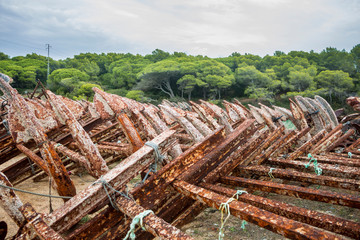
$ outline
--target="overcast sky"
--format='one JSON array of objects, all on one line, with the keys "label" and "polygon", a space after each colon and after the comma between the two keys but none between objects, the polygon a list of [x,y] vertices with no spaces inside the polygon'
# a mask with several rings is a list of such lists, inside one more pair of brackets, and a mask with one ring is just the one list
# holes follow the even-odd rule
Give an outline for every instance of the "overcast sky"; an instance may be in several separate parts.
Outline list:
[{"label": "overcast sky", "polygon": [[56,0],[0,0],[0,52],[4,52],[12,57],[34,52],[46,56],[45,44],[51,44],[50,56],[57,60],[87,52],[108,52],[149,54],[157,48],[170,52],[183,52],[193,55],[206,55],[210,57],[223,57],[235,52],[256,54],[262,56],[267,54],[272,55],[277,49],[286,52],[293,50],[314,51],[319,52],[329,46],[349,51],[360,42],[360,0]]}]

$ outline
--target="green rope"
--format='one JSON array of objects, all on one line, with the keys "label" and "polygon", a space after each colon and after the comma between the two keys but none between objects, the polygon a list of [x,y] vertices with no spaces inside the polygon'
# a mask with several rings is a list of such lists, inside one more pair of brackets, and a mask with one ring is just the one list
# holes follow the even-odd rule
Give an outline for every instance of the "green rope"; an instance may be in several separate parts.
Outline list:
[{"label": "green rope", "polygon": [[315,159],[309,152],[308,157],[309,159],[310,157],[310,159],[309,163],[305,164],[305,168],[308,168],[313,161],[314,168],[315,170],[315,172],[317,175],[321,175],[322,173],[322,169],[318,166],[317,159]]},{"label": "green rope", "polygon": [[[230,209],[229,205],[232,201],[237,200],[239,195],[246,193],[246,194],[249,192],[242,190],[237,190],[237,192],[230,198],[225,203],[221,203],[219,209],[221,212],[221,226],[219,230],[219,240],[223,240],[224,236],[224,227],[226,222],[230,216]],[[228,214],[227,215],[224,221],[224,214]]]},{"label": "green rope", "polygon": [[35,195],[46,197],[55,198],[70,199],[73,197],[63,196],[58,196],[43,194],[32,192],[16,188],[0,184],[0,188],[1,187],[21,192]]},{"label": "green rope", "polygon": [[155,159],[154,166],[152,166],[154,171],[157,171],[157,168],[158,162],[162,162],[165,158],[165,156],[160,153],[158,144],[154,143],[154,142],[149,141],[144,144],[154,149],[155,154],[156,158]]},{"label": "green rope", "polygon": [[275,168],[270,168],[270,169],[268,173],[269,177],[273,179],[274,179],[274,177],[272,173],[273,170],[275,170]]},{"label": "green rope", "polygon": [[348,152],[348,157],[351,158],[352,158],[352,153],[350,152]]},{"label": "green rope", "polygon": [[134,217],[130,225],[130,228],[127,234],[123,240],[127,240],[130,237],[131,240],[135,240],[136,234],[135,236],[135,231],[136,225],[139,225],[142,229],[146,231],[145,227],[143,225],[143,218],[149,214],[152,213],[154,214],[155,213],[151,210],[146,210],[142,212]]},{"label": "green rope", "polygon": [[[128,199],[131,199],[128,195],[124,193],[119,191],[114,188],[101,176],[98,181],[94,182],[92,185],[99,184],[97,183],[101,183],[110,202],[113,208],[119,211],[120,211],[116,204],[112,201],[114,200],[115,201],[115,193],[118,193],[119,194],[124,197]],[[115,192],[112,197],[107,189],[108,188],[113,191]]]},{"label": "green rope", "polygon": [[247,225],[247,221],[243,220],[240,228],[245,231],[246,229],[245,225],[246,226]]}]

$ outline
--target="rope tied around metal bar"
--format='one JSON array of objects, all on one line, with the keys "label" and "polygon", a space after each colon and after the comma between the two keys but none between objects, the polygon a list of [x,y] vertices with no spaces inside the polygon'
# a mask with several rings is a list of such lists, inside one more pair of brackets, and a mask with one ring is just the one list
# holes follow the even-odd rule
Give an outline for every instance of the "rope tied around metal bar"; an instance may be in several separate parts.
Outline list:
[{"label": "rope tied around metal bar", "polygon": [[157,144],[153,142],[149,141],[144,144],[154,149],[155,155],[155,159],[154,163],[152,163],[149,167],[149,169],[143,179],[139,182],[134,185],[137,186],[144,183],[148,177],[151,171],[152,172],[157,172],[157,166],[159,162],[161,163],[165,158],[165,156],[160,153],[158,144]]},{"label": "rope tied around metal bar", "polygon": [[[131,199],[128,194],[126,194],[117,190],[110,185],[103,177],[102,175],[97,181],[92,184],[93,185],[100,183],[101,183],[109,200],[112,207],[117,210],[120,211],[116,204],[112,201],[115,201],[115,193],[117,193],[122,196],[128,199]],[[114,192],[111,196],[107,188],[114,191]]]},{"label": "rope tied around metal bar", "polygon": [[[237,190],[237,192],[230,198],[225,203],[221,203],[219,209],[221,212],[221,225],[219,231],[219,240],[223,240],[224,236],[224,234],[223,230],[226,222],[230,216],[230,209],[229,205],[232,201],[237,200],[240,195],[245,193],[248,194],[248,192],[243,190]],[[224,221],[224,214],[228,214],[227,215]]]},{"label": "rope tied around metal bar", "polygon": [[160,164],[165,158],[165,156],[160,153],[159,149],[159,145],[151,141],[149,141],[144,144],[154,149],[155,154],[156,158],[155,156],[155,162],[151,165],[153,165],[154,171],[157,171],[157,165],[160,161]]},{"label": "rope tied around metal bar", "polygon": [[143,218],[151,213],[153,214],[155,213],[151,210],[145,210],[134,217],[130,225],[130,228],[125,237],[123,240],[127,240],[130,237],[131,240],[135,240],[136,234],[135,236],[135,231],[136,225],[138,225],[145,231],[146,231],[145,227],[143,225]]},{"label": "rope tied around metal bar", "polygon": [[272,173],[273,170],[275,170],[275,168],[270,168],[270,169],[268,173],[269,177],[273,179],[274,179],[274,177]]},{"label": "rope tied around metal bar", "polygon": [[317,175],[321,175],[322,173],[322,169],[318,166],[317,159],[315,159],[309,152],[308,157],[309,159],[310,157],[310,159],[309,163],[305,164],[305,168],[308,168],[313,161],[314,168],[315,170],[315,172]]},{"label": "rope tied around metal bar", "polygon": [[246,229],[247,221],[243,220],[240,228],[245,231]]},{"label": "rope tied around metal bar", "polygon": [[59,196],[44,194],[37,193],[24,190],[8,186],[1,184],[0,183],[0,187],[1,187],[9,189],[16,191],[22,192],[24,193],[31,194],[44,197],[55,198],[70,199],[73,197],[65,196]]},{"label": "rope tied around metal bar", "polygon": [[352,153],[350,152],[348,152],[348,157],[351,158],[352,158]]}]

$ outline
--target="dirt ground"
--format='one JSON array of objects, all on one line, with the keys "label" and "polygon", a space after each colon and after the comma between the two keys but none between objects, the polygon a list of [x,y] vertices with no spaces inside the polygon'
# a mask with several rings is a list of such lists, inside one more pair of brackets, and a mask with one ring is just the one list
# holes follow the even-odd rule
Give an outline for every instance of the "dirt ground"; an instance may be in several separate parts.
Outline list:
[{"label": "dirt ground", "polygon": [[[181,230],[198,240],[210,240],[218,239],[219,228],[220,228],[221,215],[219,211],[211,208],[207,208],[192,222],[182,227]],[[255,194],[276,200],[284,201],[294,205],[341,217],[358,222],[360,222],[360,210],[334,205],[300,199],[269,193],[255,192]],[[245,229],[241,228],[242,224],[242,220],[232,216],[231,215],[224,227],[225,239],[240,240],[247,240],[251,239],[260,240],[274,240],[287,239],[279,235],[250,223],[245,224]],[[26,194],[21,192],[16,192],[23,203],[30,202],[38,213],[49,213],[49,199],[44,197]],[[38,182],[34,182],[30,179],[15,186],[18,188],[44,194],[49,194],[49,183],[47,177]],[[71,177],[79,192],[96,180],[87,174],[79,175],[73,173]],[[8,225],[8,232],[7,239],[17,233],[17,226],[4,211],[1,207],[0,209],[0,221],[5,221]],[[54,210],[64,205],[62,199],[52,199],[52,206]],[[321,186],[321,189],[333,191],[334,189]],[[56,191],[52,189],[51,191],[53,195],[57,195]],[[350,191],[340,190],[340,191],[352,193]],[[318,186],[312,186],[310,187],[318,188]]]}]

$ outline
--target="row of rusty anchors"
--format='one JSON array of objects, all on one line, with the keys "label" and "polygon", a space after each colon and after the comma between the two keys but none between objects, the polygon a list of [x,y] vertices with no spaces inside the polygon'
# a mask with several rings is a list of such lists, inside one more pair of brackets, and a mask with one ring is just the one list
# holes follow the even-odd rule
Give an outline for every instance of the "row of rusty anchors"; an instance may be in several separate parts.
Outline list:
[{"label": "row of rusty anchors", "polygon": [[[54,144],[48,139],[44,129],[40,124],[34,112],[30,107],[22,96],[14,89],[9,84],[11,80],[8,76],[2,74],[0,77],[0,88],[8,100],[10,105],[8,115],[8,123],[10,132],[19,149],[26,155],[27,155],[50,176],[55,188],[60,196],[74,196],[76,193],[76,189],[65,168],[60,158],[56,152]],[[35,155],[23,145],[30,140],[33,139],[40,151],[42,158],[33,156]]]}]

